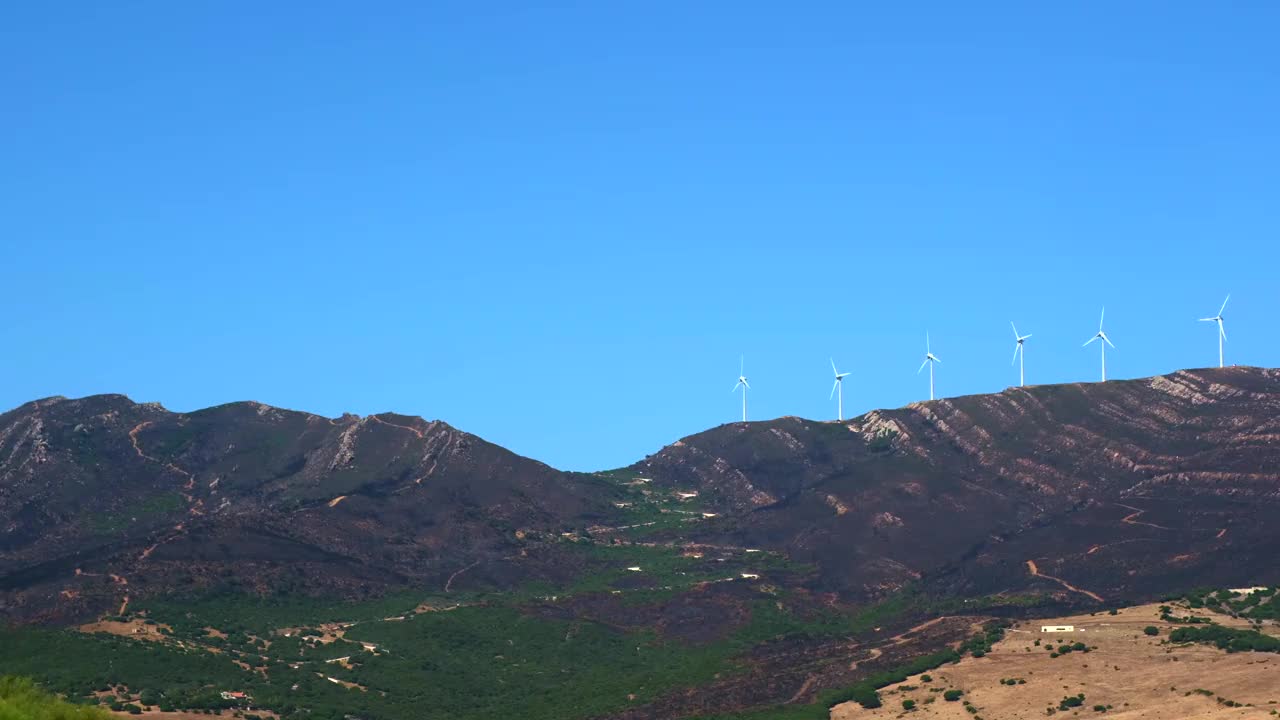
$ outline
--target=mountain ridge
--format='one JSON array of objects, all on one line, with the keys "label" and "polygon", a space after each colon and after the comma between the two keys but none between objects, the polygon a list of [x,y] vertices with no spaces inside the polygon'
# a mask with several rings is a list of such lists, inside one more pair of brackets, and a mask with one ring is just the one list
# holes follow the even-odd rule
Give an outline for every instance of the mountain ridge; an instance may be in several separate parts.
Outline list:
[{"label": "mountain ridge", "polygon": [[[870,600],[911,585],[962,595],[1046,589],[1073,601],[1134,597],[1198,577],[1221,578],[1262,568],[1264,553],[1280,547],[1258,512],[1280,502],[1280,449],[1280,370],[1237,367],[1181,371],[1145,379],[1035,386],[917,403],[834,422],[788,417],[718,426],[677,440],[620,472],[630,478],[646,477],[656,492],[696,494],[702,519],[651,531],[652,542],[756,545],[818,567],[810,589]],[[108,393],[76,399],[45,397],[0,414],[0,614],[21,623],[91,616],[125,596],[230,586],[261,593],[286,589],[361,597],[413,585],[507,587],[577,572],[554,542],[559,535],[595,529],[607,536],[632,522],[625,489],[604,473],[566,473],[438,421],[391,413],[332,418],[240,400],[182,414]],[[1218,561],[1228,553],[1244,562],[1227,567]]]}]

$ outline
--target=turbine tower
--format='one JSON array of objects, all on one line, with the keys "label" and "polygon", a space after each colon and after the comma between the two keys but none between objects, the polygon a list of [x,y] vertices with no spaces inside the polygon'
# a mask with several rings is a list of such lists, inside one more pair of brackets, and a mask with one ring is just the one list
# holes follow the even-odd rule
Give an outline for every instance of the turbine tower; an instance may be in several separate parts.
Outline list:
[{"label": "turbine tower", "polygon": [[942,361],[932,353],[930,347],[930,341],[928,331],[926,334],[926,356],[917,372],[918,375],[924,368],[928,364],[930,371],[930,400],[934,400],[934,364]]},{"label": "turbine tower", "polygon": [[1102,310],[1098,332],[1085,343],[1084,347],[1095,341],[1101,340],[1101,378],[1104,383],[1106,381],[1105,362],[1105,349],[1106,345],[1110,345],[1115,348],[1114,344],[1111,342],[1103,330],[1103,320],[1105,317],[1105,306]]},{"label": "turbine tower", "polygon": [[1220,368],[1224,367],[1223,344],[1225,340],[1225,333],[1223,312],[1231,295],[1228,295],[1217,314],[1212,317],[1199,319],[1202,322],[1216,322],[1218,329],[1219,363]]},{"label": "turbine tower", "polygon": [[737,391],[740,386],[742,389],[742,420],[745,424],[747,420],[747,391],[751,388],[744,373],[744,358],[740,356],[740,374],[736,385],[732,388],[731,392]]},{"label": "turbine tower", "polygon": [[1032,336],[1031,334],[1023,336],[1019,335],[1015,325],[1011,320],[1011,324],[1016,342],[1015,350],[1012,362],[1021,360],[1019,365],[1020,369],[1020,387],[1025,385],[1025,354],[1024,341]]},{"label": "turbine tower", "polygon": [[842,421],[843,417],[842,402],[842,380],[849,375],[849,372],[841,373],[838,371],[832,357],[831,362],[835,380],[832,389],[832,396],[839,392],[838,409],[838,421]]}]

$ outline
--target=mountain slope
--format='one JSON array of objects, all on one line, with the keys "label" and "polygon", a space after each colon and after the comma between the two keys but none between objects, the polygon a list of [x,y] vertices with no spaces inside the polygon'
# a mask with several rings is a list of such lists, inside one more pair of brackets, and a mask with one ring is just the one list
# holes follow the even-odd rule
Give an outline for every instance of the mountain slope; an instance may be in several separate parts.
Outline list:
[{"label": "mountain slope", "polygon": [[769,422],[725,425],[679,441],[631,468],[662,486],[695,486],[726,520],[700,529],[704,539],[780,549],[795,559],[819,564],[826,588],[872,596],[922,580],[942,591],[971,595],[1043,587],[1083,599],[1118,598],[1264,575],[1274,581],[1278,570],[1270,560],[1280,548],[1280,534],[1269,519],[1280,503],[1280,372],[1250,368],[1195,370],[1142,380],[1007,389],[1001,393],[919,403],[838,423],[783,418]]},{"label": "mountain slope", "polygon": [[126,583],[132,591],[230,583],[253,589],[292,587],[362,594],[404,584],[440,580],[479,559],[503,553],[521,526],[547,527],[598,516],[607,506],[595,483],[565,474],[440,423],[390,414],[332,419],[250,403],[236,403],[185,414],[107,394],[78,400],[54,398],[33,402],[0,416],[0,591],[8,591],[1,609],[29,619],[95,610],[102,595],[118,596]]},{"label": "mountain slope", "polygon": [[[1280,504],[1280,371],[1229,367],[1140,380],[1022,388],[878,411],[842,423],[787,419],[726,425],[683,439],[619,474],[565,474],[440,423],[391,414],[332,419],[250,403],[235,403],[191,413],[174,413],[116,395],[36,401],[0,415],[0,613],[17,622],[91,617],[133,598],[217,588],[362,597],[399,588],[513,587],[531,580],[570,578],[584,570],[556,544],[562,532],[592,530],[597,542],[638,537],[647,543],[772,548],[816,570],[789,576],[807,591],[832,591],[856,601],[880,598],[910,585],[936,595],[1052,593],[1065,603],[1136,599],[1193,585],[1277,581],[1280,534],[1270,520]],[[641,522],[618,478],[648,478],[656,491],[698,492],[699,513],[676,516],[699,522]]]}]

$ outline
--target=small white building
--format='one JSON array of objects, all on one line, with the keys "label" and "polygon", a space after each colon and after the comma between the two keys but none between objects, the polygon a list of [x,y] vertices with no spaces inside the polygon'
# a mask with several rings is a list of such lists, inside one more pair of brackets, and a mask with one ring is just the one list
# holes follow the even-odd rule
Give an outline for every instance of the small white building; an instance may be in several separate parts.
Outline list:
[{"label": "small white building", "polygon": [[1076,631],[1073,625],[1045,625],[1041,627],[1041,633],[1070,633]]}]

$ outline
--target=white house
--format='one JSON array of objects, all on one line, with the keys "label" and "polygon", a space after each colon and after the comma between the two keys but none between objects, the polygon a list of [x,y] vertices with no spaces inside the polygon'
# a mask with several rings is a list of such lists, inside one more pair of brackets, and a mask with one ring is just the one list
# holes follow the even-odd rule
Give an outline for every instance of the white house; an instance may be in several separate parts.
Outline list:
[{"label": "white house", "polygon": [[1070,633],[1076,631],[1073,625],[1045,625],[1041,627],[1041,633]]}]

